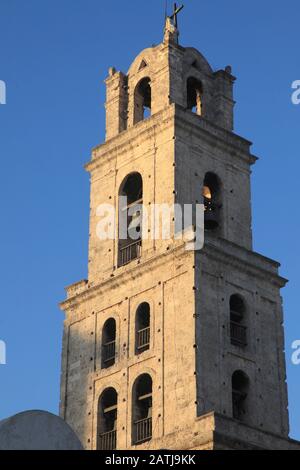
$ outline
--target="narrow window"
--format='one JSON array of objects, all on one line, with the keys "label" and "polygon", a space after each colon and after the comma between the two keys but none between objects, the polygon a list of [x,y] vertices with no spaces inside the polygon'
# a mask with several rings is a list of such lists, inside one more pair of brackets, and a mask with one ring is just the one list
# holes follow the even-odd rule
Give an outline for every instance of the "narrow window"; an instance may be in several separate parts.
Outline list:
[{"label": "narrow window", "polygon": [[141,175],[136,172],[127,176],[121,186],[119,192],[119,232],[118,255],[118,266],[120,267],[129,263],[133,260],[141,256],[142,236],[142,214],[143,192],[143,183]]},{"label": "narrow window", "polygon": [[117,441],[117,402],[118,398],[116,390],[113,388],[107,388],[102,394],[99,399],[98,406],[97,436],[97,450],[115,450]]},{"label": "narrow window", "polygon": [[203,113],[202,94],[203,96],[202,90],[202,86],[201,82],[196,79],[192,77],[190,77],[187,81],[187,109],[191,110],[193,112],[198,115],[202,115]]},{"label": "narrow window", "polygon": [[240,371],[235,371],[232,377],[232,396],[233,418],[240,420],[245,420],[247,413],[247,402],[249,391],[249,378],[244,372]]},{"label": "narrow window", "polygon": [[142,303],[138,308],[136,314],[135,325],[136,337],[135,344],[136,344],[135,351],[137,355],[149,349],[150,345],[150,307],[148,303]]},{"label": "narrow window", "polygon": [[220,223],[220,210],[221,206],[220,201],[220,185],[218,177],[213,173],[210,172],[205,175],[203,189],[203,201],[205,213],[204,212],[205,230],[215,230],[219,227]]},{"label": "narrow window", "polygon": [[151,81],[148,77],[141,80],[137,86],[135,90],[134,97],[134,124],[135,124],[145,119],[151,115]]},{"label": "narrow window", "polygon": [[152,439],[152,378],[147,374],[143,374],[137,378],[133,386],[132,395],[132,444],[140,444]]},{"label": "narrow window", "polygon": [[116,321],[112,318],[106,321],[103,328],[102,335],[102,344],[101,367],[106,368],[110,367],[115,363],[116,349]]},{"label": "narrow window", "polygon": [[247,344],[247,328],[245,324],[245,317],[246,309],[245,304],[242,298],[238,295],[232,295],[230,299],[230,326],[231,344],[241,347],[245,347]]}]

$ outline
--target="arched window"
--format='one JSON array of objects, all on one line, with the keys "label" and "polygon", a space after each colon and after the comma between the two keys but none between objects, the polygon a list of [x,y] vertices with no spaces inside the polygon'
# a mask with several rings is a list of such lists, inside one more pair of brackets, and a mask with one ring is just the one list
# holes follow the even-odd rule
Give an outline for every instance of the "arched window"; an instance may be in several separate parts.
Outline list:
[{"label": "arched window", "polygon": [[116,450],[117,434],[117,406],[118,396],[116,390],[113,388],[107,388],[102,394],[99,399],[98,404],[97,438],[97,450]]},{"label": "arched window", "polygon": [[152,438],[152,380],[149,374],[143,374],[137,378],[133,386],[132,395],[132,444],[138,444],[148,441]]},{"label": "arched window", "polygon": [[203,113],[203,104],[202,99],[203,93],[202,86],[201,82],[196,79],[192,77],[190,77],[187,81],[187,108],[198,115],[202,115]]},{"label": "arched window", "polygon": [[112,318],[106,321],[103,327],[102,334],[102,345],[101,364],[102,368],[106,368],[110,367],[115,363],[116,349],[116,321]]},{"label": "arched window", "polygon": [[140,81],[136,87],[134,95],[134,124],[138,123],[151,115],[151,83],[150,78],[146,77]]},{"label": "arched window", "polygon": [[245,324],[245,318],[246,310],[245,303],[241,296],[235,294],[230,297],[230,327],[231,343],[236,346],[245,347],[247,344],[247,328]]},{"label": "arched window", "polygon": [[214,173],[208,172],[205,176],[204,180],[203,191],[203,202],[205,211],[204,215],[205,229],[208,230],[214,230],[218,228],[220,223],[220,210],[221,206],[220,201],[220,185],[218,177]]},{"label": "arched window", "polygon": [[142,303],[138,308],[136,312],[135,325],[135,336],[136,334],[135,343],[135,351],[137,355],[149,349],[150,345],[150,305],[147,303]]},{"label": "arched window", "polygon": [[118,259],[118,266],[124,266],[134,259],[141,257],[142,233],[142,214],[143,192],[143,183],[141,175],[136,172],[127,176],[120,187],[119,194],[119,236]]},{"label": "arched window", "polygon": [[242,420],[246,418],[247,412],[247,402],[249,391],[249,386],[250,382],[248,376],[242,371],[235,371],[232,376],[232,398],[233,416],[235,419]]}]

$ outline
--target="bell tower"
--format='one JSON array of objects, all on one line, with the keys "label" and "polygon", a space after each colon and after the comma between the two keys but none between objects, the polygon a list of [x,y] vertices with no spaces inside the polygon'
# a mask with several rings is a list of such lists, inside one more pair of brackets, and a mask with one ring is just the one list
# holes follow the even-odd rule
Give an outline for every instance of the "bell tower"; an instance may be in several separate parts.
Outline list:
[{"label": "bell tower", "polygon": [[[176,15],[166,19],[163,43],[140,52],[126,74],[110,67],[106,85],[106,141],[92,150],[91,161],[85,166],[91,178],[88,278],[66,288],[67,298],[61,305],[66,315],[63,340],[60,413],[77,433],[86,449],[288,449],[297,448],[297,443],[289,439],[282,303],[280,291],[287,281],[278,275],[279,264],[252,251],[250,174],[257,157],[251,155],[251,143],[234,133],[234,109],[233,88],[235,79],[229,66],[215,72],[196,48],[180,46]],[[204,204],[204,248],[198,251],[187,250],[187,241],[176,237],[176,218],[170,216],[170,238],[154,237],[157,220],[144,218],[155,205],[173,207]],[[104,209],[115,216],[105,226],[114,236],[102,237]],[[125,221],[126,237],[121,236],[121,220]]]}]

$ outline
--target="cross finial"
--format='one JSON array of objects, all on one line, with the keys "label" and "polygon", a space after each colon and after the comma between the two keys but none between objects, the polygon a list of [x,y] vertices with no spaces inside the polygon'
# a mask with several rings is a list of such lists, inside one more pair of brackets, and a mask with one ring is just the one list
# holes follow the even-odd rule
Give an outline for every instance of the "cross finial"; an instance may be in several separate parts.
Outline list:
[{"label": "cross finial", "polygon": [[178,19],[177,17],[180,12],[184,7],[184,5],[182,5],[179,7],[178,8],[176,3],[174,3],[174,8],[173,13],[170,17],[172,20],[175,27],[178,28]]},{"label": "cross finial", "polygon": [[169,43],[178,44],[179,31],[178,30],[178,21],[177,17],[179,13],[184,7],[184,5],[179,6],[178,8],[176,3],[174,3],[174,8],[173,13],[170,17],[166,15],[165,29],[164,36],[164,41],[165,43]]}]

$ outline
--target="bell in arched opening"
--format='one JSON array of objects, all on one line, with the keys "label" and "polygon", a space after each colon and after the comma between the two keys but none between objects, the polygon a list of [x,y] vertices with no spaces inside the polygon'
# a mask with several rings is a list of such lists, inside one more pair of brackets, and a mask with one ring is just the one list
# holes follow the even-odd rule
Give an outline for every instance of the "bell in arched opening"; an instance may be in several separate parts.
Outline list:
[{"label": "bell in arched opening", "polygon": [[212,173],[207,173],[204,180],[203,193],[203,201],[205,213],[204,212],[205,230],[215,230],[219,227],[220,223],[220,214],[219,212],[220,206],[218,202],[220,189],[220,185],[218,179],[216,175]]}]

